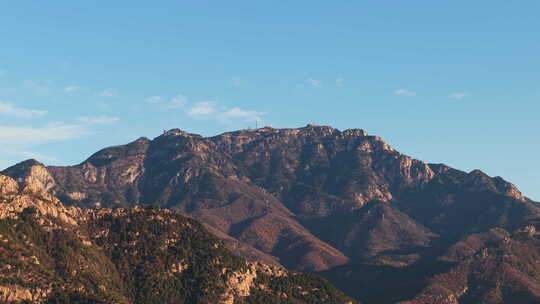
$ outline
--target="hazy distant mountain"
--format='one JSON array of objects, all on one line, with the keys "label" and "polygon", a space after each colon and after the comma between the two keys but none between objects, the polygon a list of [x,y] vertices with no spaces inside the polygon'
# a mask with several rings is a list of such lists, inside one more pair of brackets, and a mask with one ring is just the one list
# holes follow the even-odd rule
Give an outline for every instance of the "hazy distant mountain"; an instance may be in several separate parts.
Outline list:
[{"label": "hazy distant mountain", "polygon": [[[265,128],[233,132],[207,138],[177,130],[171,130],[152,140],[142,138],[126,145],[103,149],[79,165],[67,167],[46,167],[34,161],[27,161],[6,169],[3,173],[18,180],[20,184],[31,182],[54,194],[64,203],[85,208],[149,205],[174,209],[199,220],[224,239],[234,252],[249,259],[281,264],[292,270],[320,271],[341,288],[367,303],[391,303],[414,299],[412,303],[474,303],[480,301],[499,303],[497,299],[513,299],[519,292],[538,300],[535,274],[527,274],[527,283],[517,290],[507,275],[461,281],[459,287],[446,286],[440,279],[457,273],[473,279],[473,274],[460,265],[480,263],[473,257],[485,247],[462,254],[468,262],[445,259],[473,236],[483,238],[485,234],[506,233],[511,240],[529,222],[540,217],[539,205],[523,196],[515,186],[499,177],[492,178],[477,170],[467,173],[438,164],[427,164],[399,153],[379,138],[359,129],[340,131],[330,127],[309,125],[298,129],[281,129]],[[526,240],[515,240],[530,250],[496,249],[509,254],[537,254],[534,234]],[[488,297],[481,290],[494,289],[498,296]],[[488,264],[483,273],[495,272],[496,264]],[[443,300],[425,300],[434,293]],[[520,266],[508,264],[511,270],[517,272]],[[493,244],[488,242],[488,252]]]}]

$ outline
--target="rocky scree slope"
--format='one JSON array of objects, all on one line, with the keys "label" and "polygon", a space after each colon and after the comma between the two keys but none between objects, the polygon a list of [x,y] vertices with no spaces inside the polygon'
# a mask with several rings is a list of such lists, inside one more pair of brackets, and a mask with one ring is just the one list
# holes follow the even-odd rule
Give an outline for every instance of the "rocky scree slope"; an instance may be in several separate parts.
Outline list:
[{"label": "rocky scree slope", "polygon": [[288,271],[283,268],[247,261],[232,254],[221,241],[206,231],[202,225],[171,210],[149,207],[85,210],[74,207],[65,207],[59,200],[39,189],[41,183],[31,184],[21,189],[13,179],[0,174],[0,303],[262,303],[357,303],[344,295],[319,276]]}]

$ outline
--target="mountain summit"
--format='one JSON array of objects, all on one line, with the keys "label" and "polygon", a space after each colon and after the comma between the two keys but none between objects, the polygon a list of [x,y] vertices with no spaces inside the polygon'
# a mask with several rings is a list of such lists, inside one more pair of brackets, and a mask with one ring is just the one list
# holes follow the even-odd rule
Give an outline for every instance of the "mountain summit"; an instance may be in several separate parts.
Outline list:
[{"label": "mountain summit", "polygon": [[[199,220],[227,242],[232,251],[249,259],[282,265],[290,269],[302,271],[319,271],[356,297],[368,303],[393,303],[412,299],[452,268],[450,262],[440,267],[439,259],[474,235],[481,239],[490,238],[479,234],[501,229],[509,233],[522,229],[525,224],[540,217],[539,205],[523,196],[515,186],[499,177],[492,178],[478,170],[468,173],[440,164],[428,164],[398,152],[379,137],[369,135],[362,129],[339,130],[328,126],[309,125],[298,129],[276,129],[268,127],[230,132],[211,137],[204,137],[175,129],[166,132],[152,140],[141,138],[126,145],[111,147],[99,151],[79,165],[63,167],[43,165],[34,161],[27,161],[6,169],[3,174],[11,176],[22,185],[32,181],[45,191],[49,191],[67,205],[88,208],[154,206],[172,209]],[[463,293],[444,287],[449,297],[487,301],[483,284],[473,281],[465,283]],[[501,299],[510,299],[507,290],[497,286]],[[371,282],[360,277],[376,275]],[[404,279],[395,285],[396,277]],[[391,273],[403,275],[392,278]]]}]

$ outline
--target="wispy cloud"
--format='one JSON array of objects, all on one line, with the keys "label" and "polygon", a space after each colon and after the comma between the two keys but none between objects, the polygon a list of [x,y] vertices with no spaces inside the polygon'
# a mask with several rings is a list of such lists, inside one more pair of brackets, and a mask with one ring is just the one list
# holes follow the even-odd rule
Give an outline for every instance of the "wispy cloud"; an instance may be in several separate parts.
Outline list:
[{"label": "wispy cloud", "polygon": [[468,94],[464,92],[457,92],[450,94],[448,97],[451,99],[457,100],[461,100],[468,96]]},{"label": "wispy cloud", "polygon": [[83,125],[73,124],[69,124],[55,123],[57,124],[52,124],[42,127],[20,126],[0,126],[0,144],[8,146],[22,146],[37,145],[46,143],[78,138],[88,133],[87,132]]},{"label": "wispy cloud", "polygon": [[92,117],[82,116],[84,117],[79,117],[77,120],[82,123],[87,124],[111,124],[116,122],[119,121],[119,118],[114,116],[98,116]]},{"label": "wispy cloud", "polygon": [[68,86],[64,88],[64,92],[69,93],[74,93],[82,90],[82,87],[74,85],[70,86]]},{"label": "wispy cloud", "polygon": [[405,89],[398,89],[394,91],[394,94],[400,96],[413,97],[417,95],[418,94],[414,91],[409,90]]},{"label": "wispy cloud", "polygon": [[9,149],[0,149],[0,166],[4,168],[12,165],[17,162],[30,158],[36,159],[43,162],[60,162],[57,158],[32,151],[35,146],[80,138],[89,133],[83,125],[77,124],[68,124],[56,123],[40,127],[28,126],[4,126],[0,125],[0,146],[9,147]]},{"label": "wispy cloud", "polygon": [[0,77],[3,77],[7,75],[7,70],[3,69],[0,69]]},{"label": "wispy cloud", "polygon": [[345,82],[345,79],[343,78],[337,78],[335,81],[336,86],[339,87],[343,87]]},{"label": "wispy cloud", "polygon": [[264,113],[252,110],[246,110],[236,107],[224,111],[221,113],[219,119],[224,122],[231,122],[239,120],[246,122],[257,122],[262,120]]},{"label": "wispy cloud", "polygon": [[261,121],[264,113],[252,110],[248,110],[237,107],[230,108],[224,107],[219,107],[217,103],[213,101],[202,101],[196,103],[187,110],[187,114],[191,117],[198,119],[215,120],[221,123],[225,123],[227,124],[239,121],[244,122],[250,122]]},{"label": "wispy cloud", "polygon": [[186,97],[180,94],[172,98],[171,99],[169,103],[169,108],[181,108],[185,106],[187,104],[188,100]]},{"label": "wispy cloud", "polygon": [[157,105],[159,104],[162,105],[162,108],[169,109],[175,109],[184,107],[187,104],[188,100],[184,95],[178,94],[167,101],[166,99],[160,96],[152,96],[145,98],[145,102],[150,104]]},{"label": "wispy cloud", "polygon": [[18,107],[14,104],[10,103],[5,103],[0,101],[0,115],[4,115],[19,118],[35,118],[43,116],[47,114],[47,111],[22,108]]},{"label": "wispy cloud", "polygon": [[218,112],[217,106],[215,102],[211,101],[202,101],[196,103],[191,107],[188,109],[187,114],[190,116],[197,118],[209,117],[209,116],[213,115]]},{"label": "wispy cloud", "polygon": [[320,87],[321,85],[321,81],[316,79],[310,78],[309,78],[305,80],[306,83],[314,87]]},{"label": "wispy cloud", "polygon": [[151,104],[158,104],[163,102],[163,98],[159,96],[150,96],[145,99],[145,102]]},{"label": "wispy cloud", "polygon": [[106,98],[110,98],[118,96],[119,92],[118,89],[114,88],[109,88],[105,89],[99,93],[99,96]]}]

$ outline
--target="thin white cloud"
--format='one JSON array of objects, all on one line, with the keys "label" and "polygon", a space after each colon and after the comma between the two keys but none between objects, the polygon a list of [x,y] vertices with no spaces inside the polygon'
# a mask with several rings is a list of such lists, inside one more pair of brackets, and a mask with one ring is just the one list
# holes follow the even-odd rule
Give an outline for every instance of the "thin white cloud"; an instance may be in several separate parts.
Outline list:
[{"label": "thin white cloud", "polygon": [[221,113],[218,117],[221,121],[226,122],[231,122],[240,120],[246,122],[258,122],[262,120],[264,113],[256,111],[250,110],[246,110],[239,108],[235,107],[227,110]]},{"label": "thin white cloud", "polygon": [[35,118],[43,116],[47,114],[47,111],[41,110],[36,110],[17,107],[17,106],[11,103],[8,103],[0,102],[0,115],[11,116],[11,117],[22,118]]},{"label": "thin white cloud", "polygon": [[188,100],[184,95],[178,94],[167,101],[167,99],[160,96],[151,96],[146,98],[145,101],[146,103],[154,105],[161,105],[160,109],[176,109],[184,107],[187,104]]},{"label": "thin white cloud", "polygon": [[400,96],[413,97],[417,95],[418,94],[414,91],[409,90],[405,89],[398,89],[394,91],[394,94]]},{"label": "thin white cloud", "polygon": [[337,78],[335,81],[336,86],[339,87],[343,87],[344,85],[345,79],[343,78]]},{"label": "thin white cloud", "polygon": [[70,86],[68,86],[64,88],[64,92],[68,93],[72,93],[77,92],[82,90],[82,87],[74,85]]},{"label": "thin white cloud", "polygon": [[0,77],[3,77],[7,75],[7,70],[3,69],[0,69]]},{"label": "thin white cloud", "polygon": [[46,143],[66,140],[78,138],[88,133],[87,132],[83,125],[71,124],[63,124],[50,124],[44,127],[18,126],[17,127],[11,126],[0,126],[0,144],[7,146],[22,146],[37,145]]},{"label": "thin white cloud", "polygon": [[169,100],[171,101],[169,103],[169,108],[179,108],[183,107],[187,104],[188,100],[186,97],[180,94],[179,94]]},{"label": "thin white cloud", "polygon": [[192,107],[190,107],[187,112],[188,115],[196,118],[200,118],[209,117],[216,114],[218,111],[216,103],[212,101],[203,101],[195,103]]},{"label": "thin white cloud", "polygon": [[82,123],[87,124],[111,124],[116,122],[119,121],[119,117],[109,116],[100,116],[92,117],[82,116],[84,117],[79,117],[77,120]]},{"label": "thin white cloud", "polygon": [[461,100],[468,96],[468,94],[464,92],[457,92],[450,94],[448,97],[451,99],[457,100]]},{"label": "thin white cloud", "polygon": [[152,104],[158,104],[163,102],[163,98],[159,96],[150,96],[145,99],[145,102]]},{"label": "thin white cloud", "polygon": [[243,122],[252,122],[261,121],[264,113],[252,110],[247,110],[236,107],[230,108],[222,107],[218,107],[217,103],[213,101],[202,101],[196,103],[187,110],[187,114],[191,117],[198,119],[215,120],[219,122],[228,124],[240,121]]},{"label": "thin white cloud", "polygon": [[118,89],[114,88],[109,88],[105,89],[99,93],[99,96],[106,98],[109,98],[116,97],[119,93]]},{"label": "thin white cloud", "polygon": [[314,87],[320,87],[321,85],[321,81],[316,79],[310,78],[309,78],[305,80],[306,83]]}]

